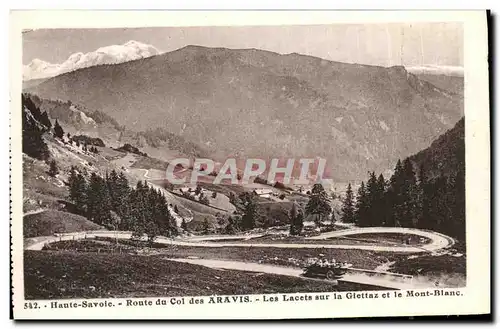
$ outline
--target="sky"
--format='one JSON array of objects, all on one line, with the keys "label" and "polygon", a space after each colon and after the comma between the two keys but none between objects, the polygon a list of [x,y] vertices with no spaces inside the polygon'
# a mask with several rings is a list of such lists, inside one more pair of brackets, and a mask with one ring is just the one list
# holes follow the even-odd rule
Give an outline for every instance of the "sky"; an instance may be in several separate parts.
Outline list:
[{"label": "sky", "polygon": [[402,65],[409,66],[432,65],[463,66],[463,26],[459,23],[425,23],[409,24],[393,23],[389,24],[350,24],[291,26],[208,27],[175,27],[108,29],[41,29],[23,33],[23,64],[27,64],[36,58],[52,63],[63,63],[72,53],[93,51],[100,47],[123,43],[133,40],[152,45],[164,52],[172,51],[188,45],[198,45],[210,47],[240,48],[256,48],[285,54],[294,52],[335,61],[384,66]]}]

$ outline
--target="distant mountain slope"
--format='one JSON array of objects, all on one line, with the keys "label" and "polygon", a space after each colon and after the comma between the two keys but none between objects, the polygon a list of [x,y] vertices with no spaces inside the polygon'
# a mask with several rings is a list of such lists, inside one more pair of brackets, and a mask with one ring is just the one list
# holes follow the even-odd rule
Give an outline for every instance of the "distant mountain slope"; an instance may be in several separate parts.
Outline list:
[{"label": "distant mountain slope", "polygon": [[430,74],[418,74],[418,78],[422,80],[426,81],[448,92],[463,96],[464,90],[464,78],[459,76],[436,75]]},{"label": "distant mountain slope", "polygon": [[51,100],[41,98],[36,95],[26,94],[42,111],[47,111],[49,117],[53,120],[58,119],[64,126],[65,131],[75,135],[83,134],[84,135],[103,139],[106,145],[114,147],[122,146],[125,142],[145,150],[149,153],[165,158],[164,154],[173,152],[182,155],[192,157],[199,157],[207,155],[205,150],[197,145],[184,139],[184,138],[168,132],[162,129],[150,129],[138,132],[129,130],[122,126],[113,118],[100,111],[94,110],[94,111],[69,101]]},{"label": "distant mountain slope", "polygon": [[463,118],[458,121],[454,127],[442,135],[437,139],[427,148],[410,157],[410,160],[415,163],[417,168],[422,164],[424,165],[429,177],[456,175],[458,171],[465,171],[465,119]]},{"label": "distant mountain slope", "polygon": [[47,80],[49,78],[42,78],[38,79],[24,80],[22,83],[22,88],[23,90],[31,88]]},{"label": "distant mountain slope", "polygon": [[314,57],[295,54],[283,55],[255,49],[241,50],[189,46],[173,52],[122,64],[96,66],[57,76],[29,89],[44,98],[70,100],[86,107],[102,111],[114,118],[121,124],[138,131],[153,128],[160,128],[207,148],[216,159],[228,156],[265,157],[281,156],[306,157],[326,156],[337,180],[356,179],[365,175],[367,170],[384,170],[392,165],[396,159],[404,157],[423,149],[435,138],[450,128],[463,114],[463,97],[439,88],[409,73],[402,67],[389,68],[333,62]]}]

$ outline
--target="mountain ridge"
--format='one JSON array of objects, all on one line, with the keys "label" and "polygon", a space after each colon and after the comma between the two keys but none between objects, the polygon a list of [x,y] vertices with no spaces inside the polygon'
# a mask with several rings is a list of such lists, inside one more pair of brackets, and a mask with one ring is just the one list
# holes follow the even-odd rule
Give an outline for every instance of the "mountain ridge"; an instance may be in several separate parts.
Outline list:
[{"label": "mountain ridge", "polygon": [[357,177],[368,170],[387,168],[395,159],[407,156],[424,148],[435,138],[448,129],[463,115],[463,100],[460,96],[420,79],[400,66],[387,68],[330,61],[307,55],[279,54],[267,51],[188,46],[172,52],[120,64],[96,66],[75,71],[52,78],[27,90],[43,97],[71,100],[86,107],[101,110],[129,128],[136,130],[159,127],[209,149],[217,159],[229,156],[296,156],[324,156],[331,158],[339,178]]}]

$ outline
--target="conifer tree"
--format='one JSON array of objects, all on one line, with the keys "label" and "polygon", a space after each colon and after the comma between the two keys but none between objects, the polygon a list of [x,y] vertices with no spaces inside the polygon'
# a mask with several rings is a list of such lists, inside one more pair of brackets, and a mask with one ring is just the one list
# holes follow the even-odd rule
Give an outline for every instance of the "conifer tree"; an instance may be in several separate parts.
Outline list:
[{"label": "conifer tree", "polygon": [[88,193],[87,192],[88,198],[87,207],[88,209],[87,214],[87,218],[92,221],[99,225],[106,225],[111,219],[110,211],[112,210],[111,201],[110,195],[104,179],[99,176],[95,173],[92,173],[89,184]]},{"label": "conifer tree", "polygon": [[255,199],[252,195],[248,193],[246,198],[244,198],[244,214],[242,218],[242,228],[245,230],[249,230],[255,228],[258,214],[257,203]]},{"label": "conifer tree", "polygon": [[51,160],[49,166],[49,174],[51,177],[55,177],[59,172],[59,168],[58,170],[57,164],[55,160]]},{"label": "conifer tree", "polygon": [[313,185],[309,199],[309,200],[306,206],[306,214],[315,216],[314,220],[318,228],[320,226],[323,218],[328,216],[332,211],[329,198],[327,193],[322,185],[317,183]]},{"label": "conifer tree", "polygon": [[299,206],[294,202],[291,209],[290,210],[289,214],[290,224],[290,235],[294,236],[296,235],[300,235],[302,231],[303,227],[303,223],[304,217],[303,213]]},{"label": "conifer tree", "polygon": [[106,182],[108,187],[111,200],[112,209],[121,217],[126,219],[128,216],[129,210],[128,212],[129,204],[128,200],[129,194],[129,190],[128,181],[123,173],[117,174],[116,170],[112,170],[110,174],[107,177]]},{"label": "conifer tree", "polygon": [[448,225],[450,234],[456,237],[461,240],[465,240],[465,230],[466,226],[465,219],[466,215],[465,211],[466,199],[465,193],[466,189],[465,182],[465,165],[457,167],[459,168],[455,175],[452,176],[451,183],[448,196],[450,201],[451,215]]},{"label": "conifer tree", "polygon": [[403,168],[400,160],[398,160],[394,170],[394,172],[390,179],[389,187],[387,195],[387,200],[389,204],[390,209],[387,221],[387,226],[400,226],[400,220],[404,215],[403,205],[404,199],[404,181]]},{"label": "conifer tree", "polygon": [[22,95],[22,105],[30,112],[34,119],[40,123],[42,122],[42,114],[38,106],[35,105],[30,96],[23,94]]},{"label": "conifer tree", "polygon": [[194,193],[197,197],[200,193],[202,193],[202,189],[200,185],[197,185]]},{"label": "conifer tree", "polygon": [[354,223],[355,219],[354,212],[355,212],[354,203],[354,198],[351,183],[349,183],[347,187],[346,194],[345,198],[343,199],[342,210],[342,216],[341,218],[342,222],[347,223]]},{"label": "conifer tree", "polygon": [[364,216],[363,221],[359,224],[362,226],[378,226],[377,223],[378,214],[376,213],[378,192],[377,179],[375,173],[371,172],[368,180],[366,186],[366,216]]},{"label": "conifer tree", "polygon": [[181,227],[184,231],[187,231],[187,223],[184,218],[182,218]]},{"label": "conifer tree", "polygon": [[40,123],[44,125],[45,126],[47,131],[49,131],[52,127],[51,121],[50,120],[46,111],[44,111],[41,115],[40,119]]},{"label": "conifer tree", "polygon": [[74,201],[76,211],[81,214],[85,214],[87,210],[87,203],[88,199],[87,194],[87,188],[88,190],[87,182],[85,178],[82,174],[77,172],[76,167],[72,166],[68,180],[69,190],[69,194],[70,200]]},{"label": "conifer tree", "polygon": [[54,127],[54,135],[56,138],[63,139],[64,135],[64,131],[63,129],[58,122],[58,120],[56,120]]},{"label": "conifer tree", "polygon": [[376,199],[375,204],[375,211],[377,218],[377,225],[383,226],[387,225],[388,202],[387,201],[387,183],[383,175],[384,174],[379,174],[377,181],[377,191],[375,199]]},{"label": "conifer tree", "polygon": [[403,201],[403,217],[399,219],[402,226],[407,227],[415,227],[417,223],[421,209],[418,187],[416,183],[416,178],[412,163],[409,158],[406,158],[403,163],[404,178]]},{"label": "conifer tree", "polygon": [[203,222],[203,226],[202,229],[204,234],[208,234],[210,233],[209,229],[210,231],[210,226],[208,221],[206,217]]},{"label": "conifer tree", "polygon": [[360,188],[358,190],[356,201],[355,221],[358,226],[362,226],[366,224],[367,220],[367,201],[366,188],[364,182],[361,182]]}]

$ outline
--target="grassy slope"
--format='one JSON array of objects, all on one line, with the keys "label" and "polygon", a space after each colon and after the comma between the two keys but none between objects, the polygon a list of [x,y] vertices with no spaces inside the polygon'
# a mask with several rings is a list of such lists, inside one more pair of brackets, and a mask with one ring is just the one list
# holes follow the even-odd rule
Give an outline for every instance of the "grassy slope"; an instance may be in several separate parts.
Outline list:
[{"label": "grassy slope", "polygon": [[44,212],[24,216],[23,223],[24,237],[48,236],[57,233],[73,232],[104,229],[102,227],[89,221],[82,216],[60,211],[53,210],[49,210]]},{"label": "grassy slope", "polygon": [[172,262],[157,256],[144,256],[110,253],[89,253],[33,251],[26,251],[24,255],[25,271],[25,293],[27,299],[72,298],[135,297],[207,295],[282,293],[303,292],[319,292],[368,289],[356,284],[344,284],[337,286],[324,282],[308,281],[292,277],[224,270],[223,271],[195,265]]},{"label": "grassy slope", "polygon": [[33,159],[27,156],[23,156],[23,209],[25,212],[34,210],[43,207],[58,208],[60,205],[57,200],[64,199],[67,195],[67,189],[59,179],[50,177],[48,174],[49,167],[45,162]]},{"label": "grassy slope", "polygon": [[433,275],[442,273],[451,274],[466,274],[466,257],[454,257],[450,255],[442,255],[440,256],[427,256],[411,259],[406,259],[402,258],[397,261],[391,266],[391,270],[396,272],[412,274],[412,275],[433,274]]}]

